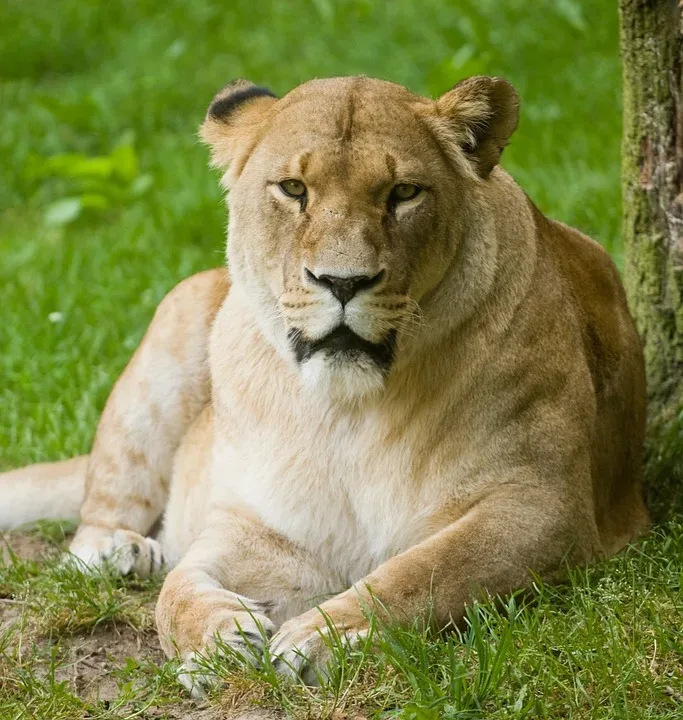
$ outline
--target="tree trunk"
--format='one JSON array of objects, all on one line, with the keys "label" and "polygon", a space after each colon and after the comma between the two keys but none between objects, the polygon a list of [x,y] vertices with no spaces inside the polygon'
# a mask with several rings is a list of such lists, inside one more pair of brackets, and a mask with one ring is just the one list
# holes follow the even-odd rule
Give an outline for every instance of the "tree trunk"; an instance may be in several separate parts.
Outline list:
[{"label": "tree trunk", "polygon": [[649,402],[645,476],[649,504],[656,518],[683,508],[683,96],[683,0],[620,0],[621,32],[621,49],[624,71],[623,197],[624,209],[625,281],[631,309],[643,341],[646,362]]}]

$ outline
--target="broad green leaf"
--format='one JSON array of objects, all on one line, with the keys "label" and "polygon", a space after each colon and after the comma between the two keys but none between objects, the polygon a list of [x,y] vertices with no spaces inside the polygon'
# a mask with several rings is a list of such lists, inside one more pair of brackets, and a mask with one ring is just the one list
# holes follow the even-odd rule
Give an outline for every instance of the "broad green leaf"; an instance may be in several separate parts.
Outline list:
[{"label": "broad green leaf", "polygon": [[82,209],[82,199],[78,197],[66,198],[54,202],[47,207],[44,218],[45,224],[49,226],[59,226],[68,224],[74,221],[80,216]]},{"label": "broad green leaf", "polygon": [[110,160],[114,171],[118,177],[127,182],[131,182],[139,173],[139,164],[136,152],[133,146],[129,144],[116,147],[110,156]]},{"label": "broad green leaf", "polygon": [[88,177],[107,178],[111,176],[115,168],[114,163],[111,157],[103,156],[88,157],[81,154],[59,154],[46,159],[44,169],[47,174],[55,175],[63,177],[77,178]]},{"label": "broad green leaf", "polygon": [[82,208],[101,210],[108,210],[112,205],[110,199],[104,195],[96,193],[87,193],[80,196]]}]

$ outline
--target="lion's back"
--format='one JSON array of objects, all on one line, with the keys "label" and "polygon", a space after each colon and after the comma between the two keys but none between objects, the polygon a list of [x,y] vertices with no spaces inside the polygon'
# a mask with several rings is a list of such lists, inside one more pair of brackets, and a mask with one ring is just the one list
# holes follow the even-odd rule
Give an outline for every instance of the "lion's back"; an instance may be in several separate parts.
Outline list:
[{"label": "lion's back", "polygon": [[589,368],[596,400],[596,417],[591,450],[593,490],[596,520],[605,552],[611,554],[637,535],[649,521],[642,496],[642,451],[645,427],[645,379],[643,353],[634,322],[629,312],[625,293],[618,270],[608,253],[595,241],[573,228],[546,218],[534,207],[539,235],[573,299],[582,339],[584,357]]}]

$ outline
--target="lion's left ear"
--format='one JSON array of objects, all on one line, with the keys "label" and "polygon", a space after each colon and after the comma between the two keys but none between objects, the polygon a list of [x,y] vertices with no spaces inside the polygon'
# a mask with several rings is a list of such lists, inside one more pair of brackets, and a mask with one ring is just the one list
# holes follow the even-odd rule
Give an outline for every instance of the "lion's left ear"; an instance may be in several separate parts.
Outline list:
[{"label": "lion's left ear", "polygon": [[240,79],[234,81],[222,89],[214,98],[208,110],[205,120],[200,129],[200,137],[211,149],[212,165],[225,169],[236,164],[243,165],[250,152],[259,129],[267,118],[278,98],[271,91],[245,80]]},{"label": "lion's left ear", "polygon": [[[517,126],[519,113],[519,99],[516,91],[512,85],[502,78],[483,76],[474,76],[460,82],[435,102],[437,114],[443,129],[449,127],[451,132],[450,141],[455,141],[471,162],[478,176],[485,179],[499,160],[503,150]],[[445,140],[443,131],[440,139]]]}]

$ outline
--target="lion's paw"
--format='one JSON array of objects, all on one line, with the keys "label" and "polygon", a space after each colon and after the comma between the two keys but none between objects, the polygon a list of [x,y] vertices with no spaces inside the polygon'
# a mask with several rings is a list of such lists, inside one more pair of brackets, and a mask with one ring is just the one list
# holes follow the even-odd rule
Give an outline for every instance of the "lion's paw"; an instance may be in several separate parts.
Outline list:
[{"label": "lion's paw", "polygon": [[220,671],[216,666],[216,659],[225,658],[235,659],[241,662],[257,666],[261,663],[262,658],[269,640],[276,628],[270,619],[258,612],[258,608],[246,607],[241,611],[222,611],[213,615],[207,632],[205,647],[200,651],[180,652],[183,660],[178,673],[178,680],[190,693],[195,698],[202,698],[208,690],[219,686],[221,682]]},{"label": "lion's paw", "polygon": [[132,574],[145,579],[163,566],[163,555],[161,545],[155,540],[132,531],[120,529],[114,530],[90,526],[80,528],[70,546],[71,557],[77,561],[84,569],[96,571],[106,566],[114,570],[117,574],[124,575]]},{"label": "lion's paw", "polygon": [[367,620],[359,612],[351,623],[348,617],[335,617],[335,613],[315,608],[284,623],[271,641],[270,650],[275,670],[282,676],[301,679],[306,685],[316,686],[329,675],[329,664],[335,648],[342,650],[358,645],[368,634],[369,630]]}]

